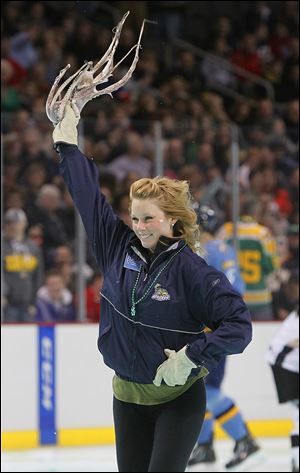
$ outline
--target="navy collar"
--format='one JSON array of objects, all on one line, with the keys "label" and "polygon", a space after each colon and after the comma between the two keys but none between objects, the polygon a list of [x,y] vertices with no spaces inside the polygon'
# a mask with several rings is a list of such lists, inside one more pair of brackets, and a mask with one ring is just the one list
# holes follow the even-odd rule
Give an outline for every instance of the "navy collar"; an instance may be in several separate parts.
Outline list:
[{"label": "navy collar", "polygon": [[147,261],[147,263],[151,263],[159,254],[171,247],[174,243],[178,242],[183,241],[183,240],[177,237],[171,237],[161,236],[159,239],[154,252],[153,253],[149,250],[143,247],[138,237],[134,236],[132,240],[130,242],[130,247],[134,246],[139,252],[143,257],[143,259]]}]

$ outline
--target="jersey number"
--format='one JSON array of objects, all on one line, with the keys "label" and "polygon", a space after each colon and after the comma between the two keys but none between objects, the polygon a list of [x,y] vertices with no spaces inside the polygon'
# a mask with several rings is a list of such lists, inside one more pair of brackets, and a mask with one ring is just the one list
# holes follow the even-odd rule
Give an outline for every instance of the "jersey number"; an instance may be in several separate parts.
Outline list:
[{"label": "jersey number", "polygon": [[243,278],[246,284],[256,284],[260,282],[262,273],[261,264],[261,255],[260,251],[256,250],[245,250],[239,252],[239,260]]}]

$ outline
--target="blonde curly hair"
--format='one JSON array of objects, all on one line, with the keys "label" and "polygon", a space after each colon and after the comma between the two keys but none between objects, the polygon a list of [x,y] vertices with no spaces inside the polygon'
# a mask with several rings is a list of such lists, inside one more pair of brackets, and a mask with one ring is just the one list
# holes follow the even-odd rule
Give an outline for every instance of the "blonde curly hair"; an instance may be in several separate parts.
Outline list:
[{"label": "blonde curly hair", "polygon": [[147,199],[153,199],[161,210],[165,213],[167,217],[172,218],[177,220],[173,230],[174,236],[186,241],[189,247],[195,252],[199,253],[199,247],[200,231],[197,222],[197,217],[192,205],[192,200],[188,182],[158,176],[154,178],[143,178],[136,181],[130,186],[130,202],[134,199],[146,200]]}]

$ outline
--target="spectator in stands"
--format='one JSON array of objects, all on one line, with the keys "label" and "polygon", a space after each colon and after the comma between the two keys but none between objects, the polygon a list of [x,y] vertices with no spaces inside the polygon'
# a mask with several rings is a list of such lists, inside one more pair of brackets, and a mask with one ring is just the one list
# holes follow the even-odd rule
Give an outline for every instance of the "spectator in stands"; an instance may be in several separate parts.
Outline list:
[{"label": "spectator in stands", "polygon": [[5,209],[6,210],[10,209],[11,208],[20,209],[22,210],[25,206],[25,194],[23,188],[17,185],[12,187],[11,187],[6,193],[4,197]]},{"label": "spectator in stands", "polygon": [[272,54],[277,58],[286,59],[290,56],[291,52],[291,47],[292,39],[288,30],[287,26],[282,22],[278,22],[275,26],[275,28],[269,42]]},{"label": "spectator in stands", "polygon": [[[208,113],[212,118],[214,121],[214,123],[220,123],[225,122],[230,119],[229,118],[226,111],[224,107],[224,102],[221,96],[212,91],[208,91],[204,93],[203,92],[202,99]],[[202,141],[205,141],[204,137]]]},{"label": "spectator in stands", "polygon": [[63,222],[59,217],[57,212],[61,203],[61,195],[59,190],[55,185],[45,184],[40,190],[35,204],[28,209],[28,218],[30,226],[39,224],[43,227],[45,258],[46,267],[49,267],[52,251],[58,246],[66,243],[67,237]]},{"label": "spectator in stands", "polygon": [[67,188],[63,184],[62,189],[62,199],[60,207],[57,210],[57,214],[61,221],[63,222],[65,231],[67,236],[67,240],[69,243],[73,243],[76,235],[76,231],[75,212],[74,205],[71,197]]},{"label": "spectator in stands", "polygon": [[127,150],[125,154],[114,159],[107,167],[108,172],[114,174],[119,182],[123,180],[130,171],[134,171],[138,173],[140,177],[145,177],[151,175],[152,171],[152,167],[151,163],[147,158],[143,156],[144,144],[142,139],[139,134],[133,132],[129,132],[127,136]]},{"label": "spectator in stands", "polygon": [[103,283],[103,277],[102,273],[98,271],[92,277],[86,289],[86,317],[89,322],[98,322],[101,315],[100,311],[101,297],[100,293]]},{"label": "spectator in stands", "polygon": [[113,202],[117,192],[117,180],[114,174],[113,174],[109,172],[103,171],[100,178],[100,182],[102,190],[103,193],[110,204],[113,204]]},{"label": "spectator in stands", "polygon": [[282,270],[281,273],[284,273],[285,277],[287,277],[286,281],[283,280],[279,290],[273,294],[273,306],[274,316],[276,320],[284,320],[288,315],[295,307],[299,306],[299,268],[291,271],[286,271]]},{"label": "spectator in stands", "polygon": [[185,180],[189,182],[191,192],[195,201],[199,202],[203,194],[203,190],[205,181],[205,176],[201,173],[196,165],[190,164],[181,167],[179,175],[179,180]]},{"label": "spectator in stands", "polygon": [[72,293],[67,289],[62,276],[58,270],[51,270],[46,274],[45,283],[37,292],[36,307],[36,316],[35,320],[39,322],[66,322],[75,321],[75,312],[72,297]]},{"label": "spectator in stands", "polygon": [[[3,176],[3,189],[5,196],[11,189],[15,189],[15,188],[18,184],[18,175],[20,171],[21,167],[20,163],[17,157],[12,156],[7,159],[7,160],[5,164],[5,172]],[[11,147],[9,142],[8,147]],[[4,139],[4,143],[6,144],[5,141]],[[16,138],[15,136],[14,139]]]},{"label": "spectator in stands", "polygon": [[200,200],[200,204],[210,206],[215,212],[217,216],[220,223],[225,222],[226,218],[226,203],[230,194],[230,188],[223,178],[219,167],[213,165],[207,170],[205,182],[203,186],[202,194]]},{"label": "spectator in stands", "polygon": [[[263,64],[261,59],[256,51],[256,37],[252,34],[246,33],[242,38],[241,42],[240,47],[233,51],[231,59],[232,63],[248,72],[256,75],[261,76],[263,72]],[[243,78],[244,81],[248,79]]]},{"label": "spectator in stands", "polygon": [[149,6],[149,12],[153,15],[152,18],[157,21],[157,27],[155,30],[157,33],[160,40],[166,40],[171,41],[176,38],[180,38],[182,35],[182,31],[184,22],[185,14],[187,6],[190,2],[186,1],[176,1],[178,0],[170,2],[168,1],[156,1],[148,2]]},{"label": "spectator in stands", "polygon": [[75,291],[75,274],[76,268],[74,262],[74,256],[71,247],[68,245],[63,245],[56,247],[53,251],[51,259],[51,269],[57,270],[63,278],[66,287],[74,293]]},{"label": "spectator in stands", "polygon": [[190,51],[185,50],[181,52],[178,58],[175,62],[175,66],[170,70],[170,78],[175,76],[180,77],[187,81],[191,86],[193,92],[200,91],[201,86],[200,69],[199,63],[195,54]]},{"label": "spectator in stands", "polygon": [[236,34],[235,30],[237,25],[234,25],[233,19],[228,15],[220,14],[216,19],[209,27],[211,34],[209,44],[212,44],[214,39],[218,37],[222,38],[229,46],[230,51],[236,43],[237,37],[236,39]]},{"label": "spectator in stands", "polygon": [[293,209],[289,219],[291,223],[298,223],[299,225],[299,165],[296,165],[289,176],[288,183],[288,190],[290,195],[290,199],[293,204]]},{"label": "spectator in stands", "polygon": [[133,115],[132,119],[134,130],[138,132],[139,134],[144,135],[149,129],[149,127],[153,126],[153,122],[159,118],[158,115],[157,99],[154,94],[146,91],[143,91],[139,96],[137,104],[138,108],[138,112]]},{"label": "spectator in stands", "polygon": [[82,65],[86,59],[87,52],[93,60],[98,57],[98,52],[96,48],[95,35],[95,27],[93,23],[84,17],[80,17],[77,26],[71,33],[71,35],[66,43],[65,48],[68,53],[74,54],[77,58],[80,65]]},{"label": "spectator in stands", "polygon": [[26,167],[21,183],[26,193],[26,208],[27,208],[33,205],[37,198],[38,193],[41,188],[46,182],[47,178],[45,168],[43,164],[39,162],[33,162]]},{"label": "spectator in stands", "polygon": [[256,115],[254,119],[256,124],[257,125],[264,131],[269,134],[270,134],[274,124],[275,116],[274,106],[272,100],[265,98],[258,101],[258,107],[257,105]]},{"label": "spectator in stands", "polygon": [[21,137],[22,149],[21,154],[22,158],[21,163],[22,167],[20,173],[24,174],[29,165],[33,163],[39,163],[45,169],[48,180],[54,175],[50,166],[49,160],[47,155],[43,149],[43,138],[41,132],[35,127],[30,128],[25,128],[25,130],[22,130]]},{"label": "spectator in stands", "polygon": [[13,111],[17,109],[22,105],[22,101],[20,95],[17,90],[16,86],[13,86],[14,78],[16,71],[12,62],[5,58],[1,58],[1,110],[4,112],[9,112]]},{"label": "spectator in stands", "polygon": [[41,27],[38,23],[26,21],[21,25],[21,31],[15,34],[11,37],[10,46],[10,51],[9,56],[14,60],[22,67],[27,70],[35,64],[36,64],[39,58],[39,54],[37,46],[37,42],[40,36],[41,31]]},{"label": "spectator in stands", "polygon": [[[263,62],[256,49],[257,48],[256,39],[254,34],[247,33],[243,35],[240,46],[233,51],[231,58],[232,63],[242,69],[247,73],[254,74],[258,76],[262,76],[264,71],[264,66]],[[236,76],[240,83],[240,87],[241,91],[245,93],[249,92],[252,97],[256,97],[255,89],[253,83],[247,78],[245,78],[245,75],[237,73]]]},{"label": "spectator in stands", "polygon": [[130,200],[127,192],[126,192],[119,194],[116,198],[114,202],[114,210],[121,220],[129,226],[131,226],[131,220],[129,211],[130,207]]},{"label": "spectator in stands", "polygon": [[299,146],[299,101],[297,100],[291,100],[287,105],[286,110],[284,115],[284,119],[287,130],[287,135],[292,141],[294,143]]},{"label": "spectator in stands", "polygon": [[287,231],[288,247],[288,253],[286,259],[283,261],[282,266],[283,268],[291,271],[297,269],[299,270],[299,223],[294,223],[289,226]]},{"label": "spectator in stands", "polygon": [[249,191],[251,184],[250,180],[254,172],[258,170],[261,164],[261,148],[252,146],[254,147],[249,147],[245,153],[244,159],[243,163],[239,166],[239,181],[242,191]]},{"label": "spectator in stands", "polygon": [[285,123],[283,119],[279,117],[274,119],[273,124],[270,135],[269,135],[267,143],[269,147],[274,143],[280,143],[283,147],[286,154],[291,158],[295,159],[298,152],[298,148],[297,144],[293,143],[291,139],[287,135],[287,131]]},{"label": "spectator in stands", "polygon": [[184,144],[182,139],[174,137],[167,141],[166,141],[164,149],[165,175],[172,178],[178,178],[178,173],[183,165],[185,164],[184,149]]},{"label": "spectator in stands", "polygon": [[201,70],[205,83],[205,87],[209,89],[222,92],[221,87],[229,87],[234,88],[236,84],[236,80],[231,70],[229,59],[230,47],[226,42],[226,38],[220,36],[214,39],[213,45],[211,53],[218,57],[210,56],[205,56],[202,61],[201,66]]},{"label": "spectator in stands", "polygon": [[224,121],[220,123],[216,132],[216,139],[214,145],[214,159],[217,166],[220,170],[223,176],[225,176],[230,166],[231,162],[231,157],[229,151],[231,147],[232,141],[232,130],[231,125],[229,121]]},{"label": "spectator in stands", "polygon": [[199,145],[197,152],[195,164],[197,164],[198,167],[200,172],[206,175],[209,169],[215,166],[214,155],[213,145],[210,143],[204,142],[200,144]]},{"label": "spectator in stands", "polygon": [[29,226],[27,233],[29,239],[37,246],[42,248],[44,240],[43,235],[43,229],[41,225],[34,225],[30,227]]},{"label": "spectator in stands", "polygon": [[23,210],[10,208],[4,215],[3,262],[3,279],[2,296],[3,322],[33,322],[35,314],[35,300],[37,291],[42,283],[43,273],[43,260],[39,248],[29,239],[25,235],[25,231],[27,224],[27,220],[26,215]]},{"label": "spectator in stands", "polygon": [[267,1],[256,1],[252,3],[248,2],[248,8],[246,9],[245,20],[247,30],[252,31],[256,28],[258,24],[262,22],[270,28],[273,26],[274,18],[274,10],[270,6]]},{"label": "spectator in stands", "polygon": [[76,276],[79,270],[81,271],[85,278],[87,280],[91,278],[94,272],[94,262],[90,263],[88,256],[87,258],[87,262],[79,268],[78,264],[76,260],[76,252],[73,245],[63,245],[59,246],[53,250],[51,264],[51,268],[56,269],[60,272],[64,279],[65,284],[71,291],[73,293],[75,292],[75,288]]}]

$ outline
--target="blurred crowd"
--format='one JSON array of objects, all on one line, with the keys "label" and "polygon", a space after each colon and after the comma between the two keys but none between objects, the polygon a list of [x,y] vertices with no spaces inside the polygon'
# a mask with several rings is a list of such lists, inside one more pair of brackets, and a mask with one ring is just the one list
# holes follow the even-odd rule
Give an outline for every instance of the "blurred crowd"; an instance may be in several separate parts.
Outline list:
[{"label": "blurred crowd", "polygon": [[[6,322],[55,321],[75,321],[78,302],[75,280],[78,269],[75,250],[76,224],[73,203],[58,171],[58,155],[53,148],[52,136],[53,126],[45,114],[45,102],[55,77],[66,64],[72,64],[67,74],[73,74],[86,60],[99,61],[112,41],[112,30],[127,9],[132,10],[124,26],[115,57],[115,64],[135,45],[143,18],[157,22],[146,24],[139,61],[131,79],[111,97],[103,96],[87,104],[82,113],[81,148],[99,166],[101,188],[117,214],[130,226],[128,190],[134,180],[155,174],[155,123],[160,121],[162,129],[162,148],[165,176],[189,180],[195,205],[208,205],[217,213],[220,226],[231,220],[232,180],[239,179],[241,218],[247,217],[268,230],[276,244],[274,269],[265,282],[272,297],[273,320],[283,320],[299,302],[299,78],[298,2],[213,2],[210,8],[206,2],[98,2],[4,1],[2,11],[1,94],[3,167],[2,171],[3,213],[3,259],[2,320]],[[84,272],[86,283],[86,314],[89,321],[98,321],[100,304],[99,293],[103,280],[87,243],[87,257]],[[237,177],[231,175],[232,123],[238,124],[239,134],[239,169]],[[173,38],[180,38],[219,57],[222,63],[196,54],[193,48],[179,49]],[[261,84],[233,71],[230,63],[269,82],[274,94],[271,98]],[[113,81],[123,76],[133,59],[129,54],[114,74]],[[227,3],[242,7],[217,11],[215,5]],[[204,12],[201,3],[207,5]]]}]

